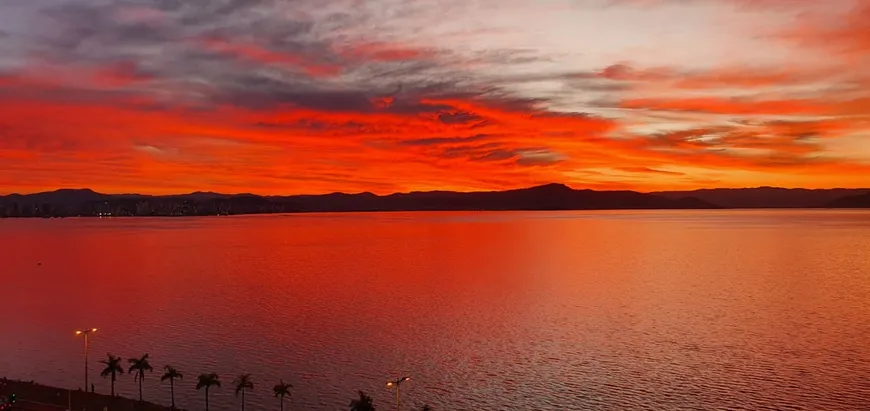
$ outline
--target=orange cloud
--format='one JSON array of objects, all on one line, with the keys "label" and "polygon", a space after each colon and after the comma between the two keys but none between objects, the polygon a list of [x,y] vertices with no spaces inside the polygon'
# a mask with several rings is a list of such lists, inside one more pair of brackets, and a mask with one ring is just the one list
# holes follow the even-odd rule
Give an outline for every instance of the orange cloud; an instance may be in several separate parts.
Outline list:
[{"label": "orange cloud", "polygon": [[[698,25],[699,38],[666,44],[673,36],[646,37],[649,24],[633,24],[646,15],[613,7],[606,15],[632,34],[607,39],[608,60],[644,61],[646,65],[613,64],[601,69],[582,66],[606,56],[580,57],[564,38],[569,25],[528,22],[506,10],[505,27],[460,28],[436,37],[415,23],[429,18],[407,2],[396,2],[394,14],[363,11],[361,17],[318,21],[320,3],[285,7],[246,1],[232,2],[234,7],[176,9],[153,1],[134,6],[83,1],[56,7],[44,2],[26,2],[8,12],[55,18],[61,25],[0,35],[0,45],[6,53],[0,85],[0,188],[19,191],[86,186],[103,191],[177,192],[199,190],[270,193],[310,193],[334,191],[397,191],[439,189],[501,189],[560,181],[577,187],[651,189],[741,185],[866,185],[870,156],[863,141],[870,133],[870,78],[867,59],[869,8],[811,7],[812,0],[613,0],[609,4],[677,5],[656,10],[675,18],[712,18]],[[676,45],[691,50],[720,42],[732,52],[708,61],[675,51]],[[752,21],[714,27],[711,10]],[[575,1],[556,12],[600,13],[600,7]],[[637,38],[650,38],[643,48],[666,51],[661,57],[626,47]],[[781,36],[736,31],[758,23]],[[399,24],[383,20],[384,15],[414,17]],[[552,18],[555,8],[540,8],[542,18]],[[787,33],[777,31],[795,23]]]},{"label": "orange cloud", "polygon": [[[819,146],[799,133],[839,133],[845,126],[834,122],[744,124],[725,129],[698,130],[628,140],[606,137],[620,127],[615,121],[595,117],[553,113],[526,106],[506,107],[475,100],[443,99],[422,101],[423,106],[438,109],[434,112],[402,113],[329,112],[286,107],[261,112],[228,106],[207,111],[166,108],[158,111],[133,104],[108,105],[79,103],[0,101],[7,138],[0,145],[1,172],[23,190],[87,186],[106,191],[174,192],[207,189],[222,191],[254,191],[268,194],[340,191],[370,191],[381,192],[434,189],[501,189],[557,181],[598,188],[666,188],[697,187],[705,177],[667,170],[674,167],[702,167],[709,170],[763,170],[788,173],[825,173],[838,176],[868,170],[864,165],[843,162],[807,160],[803,157],[819,152]],[[767,154],[744,154],[739,149],[764,150]],[[624,177],[625,172],[640,175],[634,183]],[[598,170],[605,168],[616,170],[612,176]],[[717,138],[705,142],[703,138],[718,133]],[[47,114],[53,121],[42,121]]]},{"label": "orange cloud", "polygon": [[645,167],[614,167],[618,170],[623,171],[630,173],[647,174],[655,174],[678,175],[686,175],[683,173],[678,172],[656,169]]},{"label": "orange cloud", "polygon": [[[575,76],[584,80],[630,84],[625,88],[606,88],[608,104],[590,104],[589,110],[619,108],[618,114],[593,115],[553,110],[546,99],[526,100],[484,86],[460,88],[417,87],[403,94],[402,86],[356,91],[340,65],[328,62],[332,56],[344,58],[348,64],[434,59],[434,52],[381,43],[369,43],[331,50],[335,55],[311,57],[240,41],[211,38],[193,43],[231,63],[283,68],[310,75],[305,81],[325,81],[330,87],[271,90],[271,84],[256,91],[257,81],[235,83],[238,66],[222,65],[206,87],[166,68],[147,73],[146,62],[114,61],[76,65],[57,70],[46,64],[0,78],[0,183],[9,190],[24,191],[87,186],[101,191],[162,193],[201,190],[274,194],[356,191],[388,192],[436,189],[503,189],[560,181],[579,187],[650,190],[740,184],[750,180],[729,179],[729,174],[748,174],[799,182],[803,186],[867,185],[860,176],[870,174],[870,165],[854,158],[839,158],[831,153],[829,143],[870,132],[867,115],[870,100],[860,87],[869,84],[858,72],[847,72],[843,84],[832,80],[838,73],[829,67],[763,69],[733,66],[704,69],[670,67],[636,68],[624,63]],[[664,122],[668,131],[637,131],[637,123],[652,130]],[[156,91],[148,87],[163,80],[172,85]],[[256,94],[251,105],[243,100],[247,93]],[[174,96],[196,95],[192,102]],[[820,83],[828,87],[799,89]],[[755,185],[776,183],[758,179]]]}]

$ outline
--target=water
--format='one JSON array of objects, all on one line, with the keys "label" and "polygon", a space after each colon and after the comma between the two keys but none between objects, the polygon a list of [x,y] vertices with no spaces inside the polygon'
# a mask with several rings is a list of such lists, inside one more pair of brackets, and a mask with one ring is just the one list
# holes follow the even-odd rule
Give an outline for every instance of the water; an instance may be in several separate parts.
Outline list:
[{"label": "water", "polygon": [[[344,410],[359,388],[372,395],[381,411],[394,408],[394,394],[383,385],[389,378],[407,374],[414,378],[402,386],[403,409],[429,402],[437,410],[613,410],[744,409],[867,410],[870,399],[870,211],[717,211],[339,214],[159,219],[0,220],[4,313],[0,319],[0,375],[62,386],[83,387],[82,341],[72,334],[76,328],[99,327],[91,342],[91,379],[100,393],[110,390],[96,363],[108,352],[128,358],[148,352],[156,369],[145,381],[145,399],[169,404],[168,385],[158,383],[162,365],[173,364],[186,375],[176,388],[178,405],[196,411],[204,408],[203,394],[194,389],[197,374],[217,371],[224,385],[211,393],[212,410],[239,409],[230,381],[241,372],[253,373],[256,389],[248,395],[248,410],[279,409],[270,389],[281,378],[295,385],[289,410]],[[132,376],[123,375],[117,388],[131,398],[137,392]]]}]

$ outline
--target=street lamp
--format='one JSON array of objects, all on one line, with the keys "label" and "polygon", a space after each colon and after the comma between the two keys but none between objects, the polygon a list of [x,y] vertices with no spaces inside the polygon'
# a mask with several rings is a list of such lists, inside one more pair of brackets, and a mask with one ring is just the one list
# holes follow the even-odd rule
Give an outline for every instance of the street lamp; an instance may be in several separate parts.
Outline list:
[{"label": "street lamp", "polygon": [[83,330],[78,330],[74,333],[77,335],[82,335],[84,338],[84,344],[85,366],[85,386],[84,391],[88,393],[89,387],[88,382],[88,345],[89,335],[97,331],[97,328],[93,328],[89,329]]},{"label": "street lamp", "polygon": [[394,381],[388,381],[386,384],[387,387],[391,388],[395,387],[396,391],[396,411],[400,411],[400,384],[411,379],[410,375],[405,377],[399,378]]}]

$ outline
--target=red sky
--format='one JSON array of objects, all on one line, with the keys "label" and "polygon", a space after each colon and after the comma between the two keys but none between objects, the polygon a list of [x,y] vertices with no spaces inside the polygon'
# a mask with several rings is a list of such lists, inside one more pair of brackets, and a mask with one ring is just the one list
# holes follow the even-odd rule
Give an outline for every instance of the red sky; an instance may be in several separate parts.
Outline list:
[{"label": "red sky", "polygon": [[331,192],[506,189],[560,181],[576,188],[655,190],[771,185],[790,187],[870,187],[870,4],[862,0],[751,0],[368,0],[214,0],[201,4],[150,0],[108,3],[97,0],[7,0],[0,4],[0,194],[86,187],[105,192],[175,193],[201,190],[282,194]]}]

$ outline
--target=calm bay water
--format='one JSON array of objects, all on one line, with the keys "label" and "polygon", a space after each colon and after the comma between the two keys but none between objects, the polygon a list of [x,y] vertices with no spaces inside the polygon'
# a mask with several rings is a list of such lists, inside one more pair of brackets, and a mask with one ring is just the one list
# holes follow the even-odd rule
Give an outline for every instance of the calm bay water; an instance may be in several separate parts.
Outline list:
[{"label": "calm bay water", "polygon": [[[83,387],[82,341],[72,334],[76,328],[99,327],[91,342],[91,380],[102,393],[110,389],[97,363],[108,352],[128,358],[148,352],[156,369],[171,363],[186,375],[175,391],[179,406],[201,411],[205,400],[194,388],[197,373],[218,372],[225,384],[212,392],[211,408],[219,411],[239,408],[230,383],[239,372],[252,373],[257,387],[248,397],[248,409],[279,409],[270,389],[280,377],[294,385],[290,410],[344,410],[359,388],[373,395],[379,410],[394,407],[394,396],[383,384],[392,376],[410,374],[414,379],[401,388],[405,409],[428,402],[438,410],[612,410],[743,409],[870,410],[870,211],[760,211],[339,214],[161,219],[0,220],[0,263],[5,309],[0,317],[0,375],[62,386]],[[145,399],[169,404],[168,385],[160,385],[158,369],[145,380]],[[121,394],[134,397],[137,385],[125,374],[117,384]]]}]

